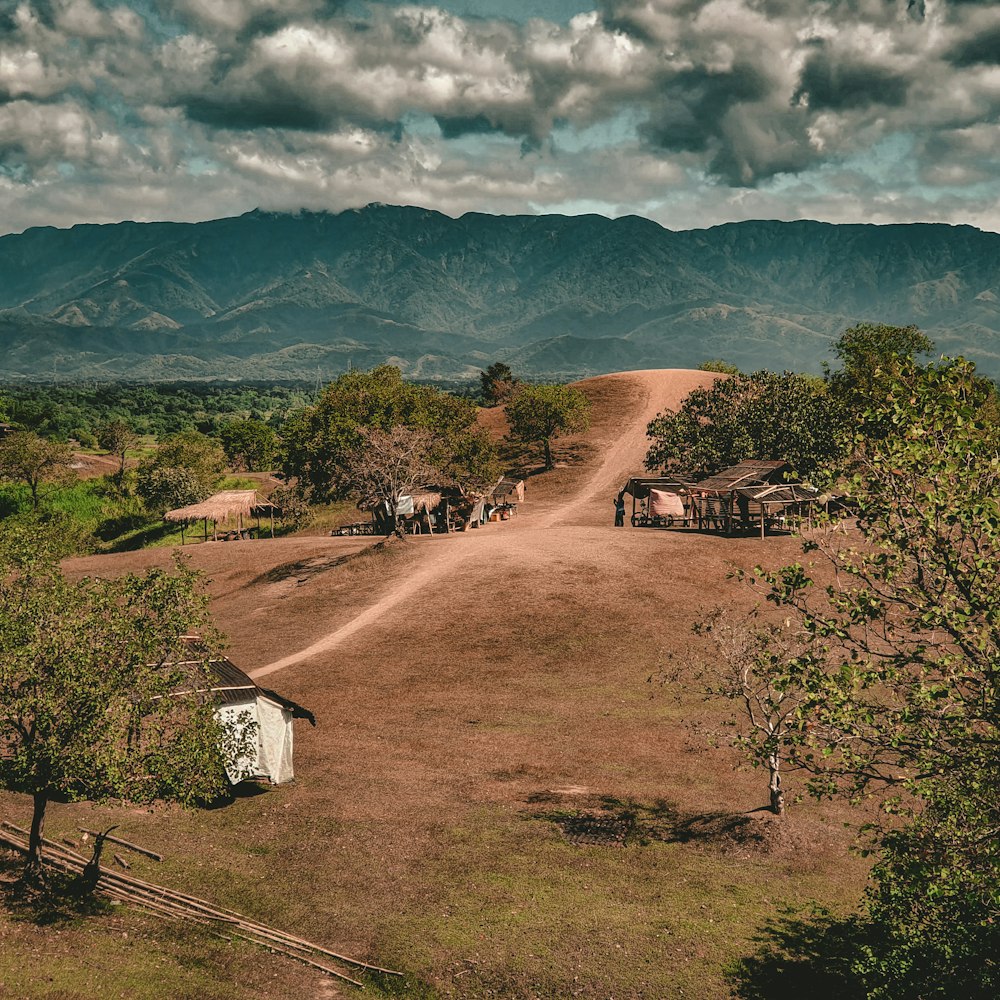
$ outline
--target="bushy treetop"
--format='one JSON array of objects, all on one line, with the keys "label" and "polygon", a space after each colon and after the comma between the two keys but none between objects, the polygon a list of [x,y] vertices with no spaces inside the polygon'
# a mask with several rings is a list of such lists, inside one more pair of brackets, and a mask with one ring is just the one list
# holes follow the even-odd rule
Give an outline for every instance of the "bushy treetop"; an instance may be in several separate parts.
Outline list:
[{"label": "bushy treetop", "polygon": [[294,413],[282,427],[282,471],[308,489],[313,499],[320,501],[344,497],[351,492],[350,461],[364,445],[364,429],[388,432],[397,427],[429,431],[430,439],[426,460],[446,478],[482,475],[482,464],[495,465],[495,455],[483,431],[476,427],[477,409],[473,403],[431,387],[405,381],[398,367],[383,364],[369,371],[353,370],[343,374],[326,388],[315,405]]},{"label": "bushy treetop", "polygon": [[711,386],[693,390],[677,411],[659,414],[650,424],[646,433],[652,440],[645,463],[650,471],[679,471],[698,479],[711,475],[728,466],[750,459],[788,461],[798,476],[817,479],[841,451],[840,434],[843,414],[820,378],[786,372],[779,374],[760,370],[748,375],[739,374],[718,380]]},{"label": "bushy treetop", "polygon": [[54,556],[55,548],[39,541],[38,533],[6,527],[0,542],[0,703],[0,786],[33,796],[34,808],[28,867],[38,868],[46,803],[55,797],[146,802],[161,798],[189,804],[215,796],[222,788],[227,730],[215,720],[213,703],[205,696],[204,669],[183,637],[193,629],[211,636],[206,599],[195,574],[179,559],[170,573],[159,570],[112,579],[67,580]]}]

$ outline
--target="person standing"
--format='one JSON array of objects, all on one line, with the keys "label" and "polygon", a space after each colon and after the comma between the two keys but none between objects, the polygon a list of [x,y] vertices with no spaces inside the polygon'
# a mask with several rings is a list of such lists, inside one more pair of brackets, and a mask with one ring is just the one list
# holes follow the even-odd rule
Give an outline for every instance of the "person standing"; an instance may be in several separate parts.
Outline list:
[{"label": "person standing", "polygon": [[615,526],[618,527],[624,526],[625,511],[624,492],[620,492],[614,499],[615,511]]}]

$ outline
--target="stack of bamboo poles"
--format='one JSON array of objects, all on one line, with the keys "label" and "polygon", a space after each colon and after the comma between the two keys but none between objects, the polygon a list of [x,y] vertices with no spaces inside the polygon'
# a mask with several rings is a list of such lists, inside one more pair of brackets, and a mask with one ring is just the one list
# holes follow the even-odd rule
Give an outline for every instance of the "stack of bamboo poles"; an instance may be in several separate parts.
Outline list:
[{"label": "stack of bamboo poles", "polygon": [[[234,911],[213,905],[202,899],[101,867],[96,891],[116,901],[136,905],[161,918],[199,925],[208,929],[211,934],[224,940],[240,939],[262,946],[275,953],[282,954],[355,986],[364,988],[364,984],[342,972],[316,961],[316,956],[333,959],[340,963],[367,971],[397,976],[401,973],[347,957],[297,937],[249,919]],[[81,874],[89,859],[64,846],[43,838],[42,844],[47,848],[42,860],[45,865],[69,874]],[[0,833],[0,844],[27,854],[28,832],[3,820],[0,825],[11,833]]]}]

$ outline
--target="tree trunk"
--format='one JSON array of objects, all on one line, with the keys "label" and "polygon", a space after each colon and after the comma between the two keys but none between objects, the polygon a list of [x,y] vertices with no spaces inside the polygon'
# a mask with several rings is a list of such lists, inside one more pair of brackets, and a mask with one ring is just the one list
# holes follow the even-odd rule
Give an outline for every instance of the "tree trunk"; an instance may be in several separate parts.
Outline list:
[{"label": "tree trunk", "polygon": [[42,844],[44,821],[48,798],[47,791],[33,793],[33,813],[29,837],[28,850],[24,872],[24,880],[39,881],[42,876]]},{"label": "tree trunk", "polygon": [[778,756],[768,757],[770,808],[775,815],[784,815],[784,796],[781,786],[781,780],[779,772],[780,762]]},{"label": "tree trunk", "polygon": [[550,440],[549,438],[544,438],[544,449],[545,469],[550,470],[554,467],[553,464]]}]

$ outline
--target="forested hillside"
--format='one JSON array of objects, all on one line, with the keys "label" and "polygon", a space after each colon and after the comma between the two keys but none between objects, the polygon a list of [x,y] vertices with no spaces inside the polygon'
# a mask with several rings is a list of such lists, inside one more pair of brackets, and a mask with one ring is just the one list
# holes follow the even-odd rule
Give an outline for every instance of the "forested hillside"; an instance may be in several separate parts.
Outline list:
[{"label": "forested hillside", "polygon": [[195,224],[141,223],[34,230],[0,239],[0,378],[313,378],[389,360],[413,378],[464,378],[497,358],[530,375],[556,377],[647,367],[694,365],[709,357],[722,357],[744,368],[819,370],[832,340],[847,326],[869,319],[921,326],[945,353],[966,353],[985,374],[1000,375],[1000,235],[946,225],[839,226],[810,222],[742,222],[699,231],[673,232],[641,218],[466,215],[456,220],[424,209],[374,205],[341,213],[262,214]]}]

